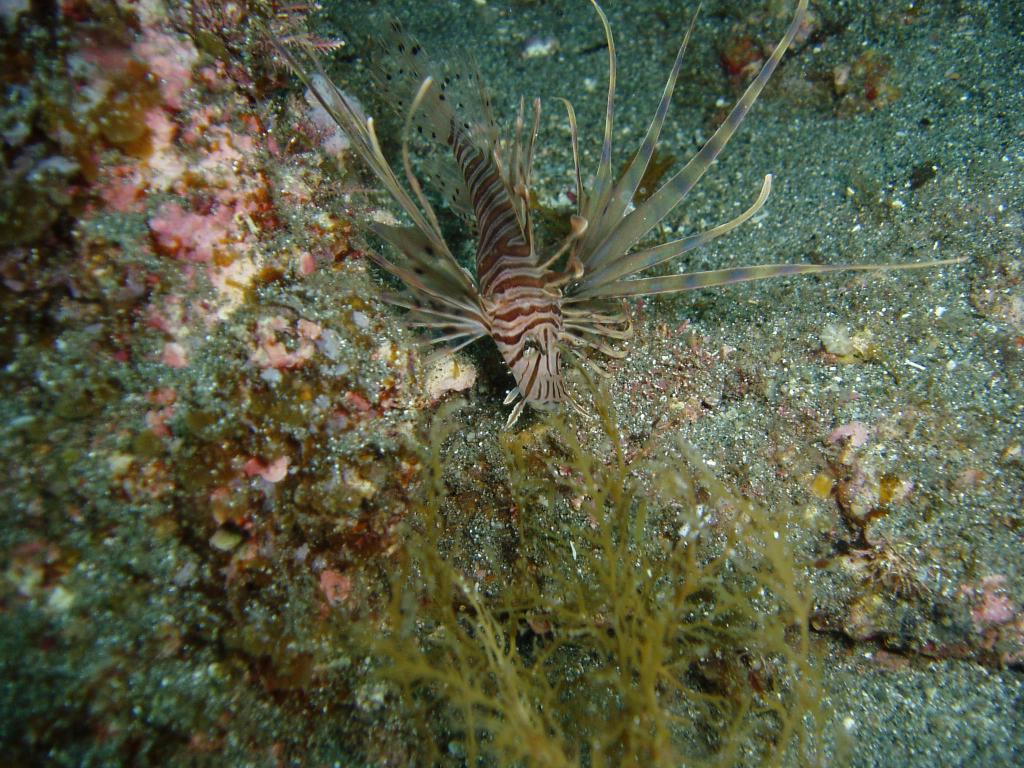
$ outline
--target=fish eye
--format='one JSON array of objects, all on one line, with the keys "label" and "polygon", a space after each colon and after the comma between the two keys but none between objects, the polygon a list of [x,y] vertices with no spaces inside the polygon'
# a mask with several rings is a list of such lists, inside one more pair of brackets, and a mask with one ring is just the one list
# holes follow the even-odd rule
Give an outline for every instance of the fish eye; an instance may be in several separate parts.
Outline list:
[{"label": "fish eye", "polygon": [[528,355],[539,354],[541,351],[540,345],[536,339],[530,337],[525,340],[523,349],[524,355]]}]

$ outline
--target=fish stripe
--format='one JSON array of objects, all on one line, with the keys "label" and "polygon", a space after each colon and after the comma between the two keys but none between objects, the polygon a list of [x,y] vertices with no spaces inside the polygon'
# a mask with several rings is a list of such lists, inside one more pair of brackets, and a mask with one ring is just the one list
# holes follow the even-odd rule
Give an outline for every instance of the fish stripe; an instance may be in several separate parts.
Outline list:
[{"label": "fish stripe", "polygon": [[[491,152],[476,144],[472,135],[455,127],[450,138],[451,147],[469,193],[477,224],[477,280],[481,294],[489,303],[488,318],[489,332],[515,377],[519,391],[526,400],[537,402],[560,401],[564,396],[564,387],[561,383],[557,345],[562,333],[562,322],[558,294],[548,289],[546,276],[537,266],[509,192],[505,179]],[[527,341],[530,337],[538,341],[543,353],[526,358]]]}]

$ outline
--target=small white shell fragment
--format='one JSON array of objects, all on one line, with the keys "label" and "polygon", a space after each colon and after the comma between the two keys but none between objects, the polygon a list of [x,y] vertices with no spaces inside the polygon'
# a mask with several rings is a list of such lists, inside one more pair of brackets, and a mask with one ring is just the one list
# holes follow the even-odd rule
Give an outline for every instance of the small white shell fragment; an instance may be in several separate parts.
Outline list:
[{"label": "small white shell fragment", "polygon": [[547,35],[535,35],[527,39],[524,43],[521,52],[522,58],[527,59],[546,57],[551,55],[557,51],[559,47],[558,39],[553,36]]},{"label": "small white shell fragment", "polygon": [[453,355],[449,355],[433,364],[427,373],[426,382],[426,388],[431,402],[435,402],[449,392],[463,391],[471,387],[476,381],[477,372],[474,366],[466,361]]},{"label": "small white shell fragment", "polygon": [[821,331],[820,338],[823,348],[831,354],[842,357],[852,354],[854,350],[849,331],[847,328],[836,324],[828,324]]}]

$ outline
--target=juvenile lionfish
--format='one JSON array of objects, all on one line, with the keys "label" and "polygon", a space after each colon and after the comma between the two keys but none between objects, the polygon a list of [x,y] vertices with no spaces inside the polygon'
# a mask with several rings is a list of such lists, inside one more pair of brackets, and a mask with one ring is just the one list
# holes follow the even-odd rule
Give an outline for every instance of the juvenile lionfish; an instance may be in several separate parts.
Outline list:
[{"label": "juvenile lionfish", "polygon": [[[684,36],[654,116],[642,142],[620,175],[613,175],[613,125],[616,82],[616,51],[609,22],[597,0],[590,0],[603,26],[609,57],[609,77],[602,149],[595,176],[590,181],[581,172],[577,122],[571,102],[561,99],[567,111],[576,181],[577,212],[571,216],[569,237],[546,251],[536,241],[530,202],[531,170],[541,113],[540,99],[532,101],[532,127],[526,130],[526,110],[521,100],[512,138],[503,144],[491,108],[490,98],[478,74],[447,76],[430,64],[421,45],[403,34],[395,21],[374,69],[381,88],[406,109],[402,148],[404,186],[381,150],[373,118],[368,117],[329,80],[311,48],[306,50],[307,67],[279,45],[277,50],[350,139],[352,147],[380,180],[410,220],[411,226],[372,225],[370,229],[400,252],[397,260],[373,254],[374,261],[405,284],[406,292],[384,298],[407,310],[412,325],[438,332],[432,343],[452,343],[452,352],[488,335],[494,342],[516,381],[504,404],[515,403],[506,425],[514,425],[525,405],[544,408],[571,401],[563,377],[562,354],[573,348],[619,358],[625,354],[608,343],[631,338],[632,326],[622,298],[678,292],[780,276],[854,270],[915,268],[956,263],[957,259],[908,264],[778,264],[639,278],[635,275],[691,251],[745,223],[761,209],[770,194],[771,176],[766,176],[759,194],[749,208],[733,219],[705,231],[650,247],[633,247],[683,201],[733,136],[801,29],[808,0],[800,0],[786,32],[720,126],[695,155],[645,200],[636,195],[656,150],[696,16]],[[408,140],[413,131],[442,144],[459,171],[449,198],[453,208],[463,210],[476,226],[476,274],[462,267],[445,241],[436,214],[412,168]]]}]

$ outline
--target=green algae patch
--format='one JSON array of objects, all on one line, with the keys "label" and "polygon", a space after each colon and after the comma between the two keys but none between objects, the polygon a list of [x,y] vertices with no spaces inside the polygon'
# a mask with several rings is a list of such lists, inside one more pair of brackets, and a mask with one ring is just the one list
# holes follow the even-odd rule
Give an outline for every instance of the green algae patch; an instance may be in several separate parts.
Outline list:
[{"label": "green algae patch", "polygon": [[369,653],[382,661],[378,672],[400,699],[425,763],[569,766],[817,764],[822,747],[819,675],[811,660],[808,631],[810,595],[785,538],[787,519],[777,519],[716,480],[693,449],[680,440],[664,457],[628,456],[605,395],[597,393],[600,446],[587,445],[559,418],[504,438],[513,506],[509,535],[493,553],[493,574],[485,577],[465,564],[480,556],[481,537],[448,521],[454,510],[445,489],[445,445],[452,433],[450,413],[439,415],[430,434],[422,502],[408,518],[404,545],[396,556],[382,627],[364,628]]}]

